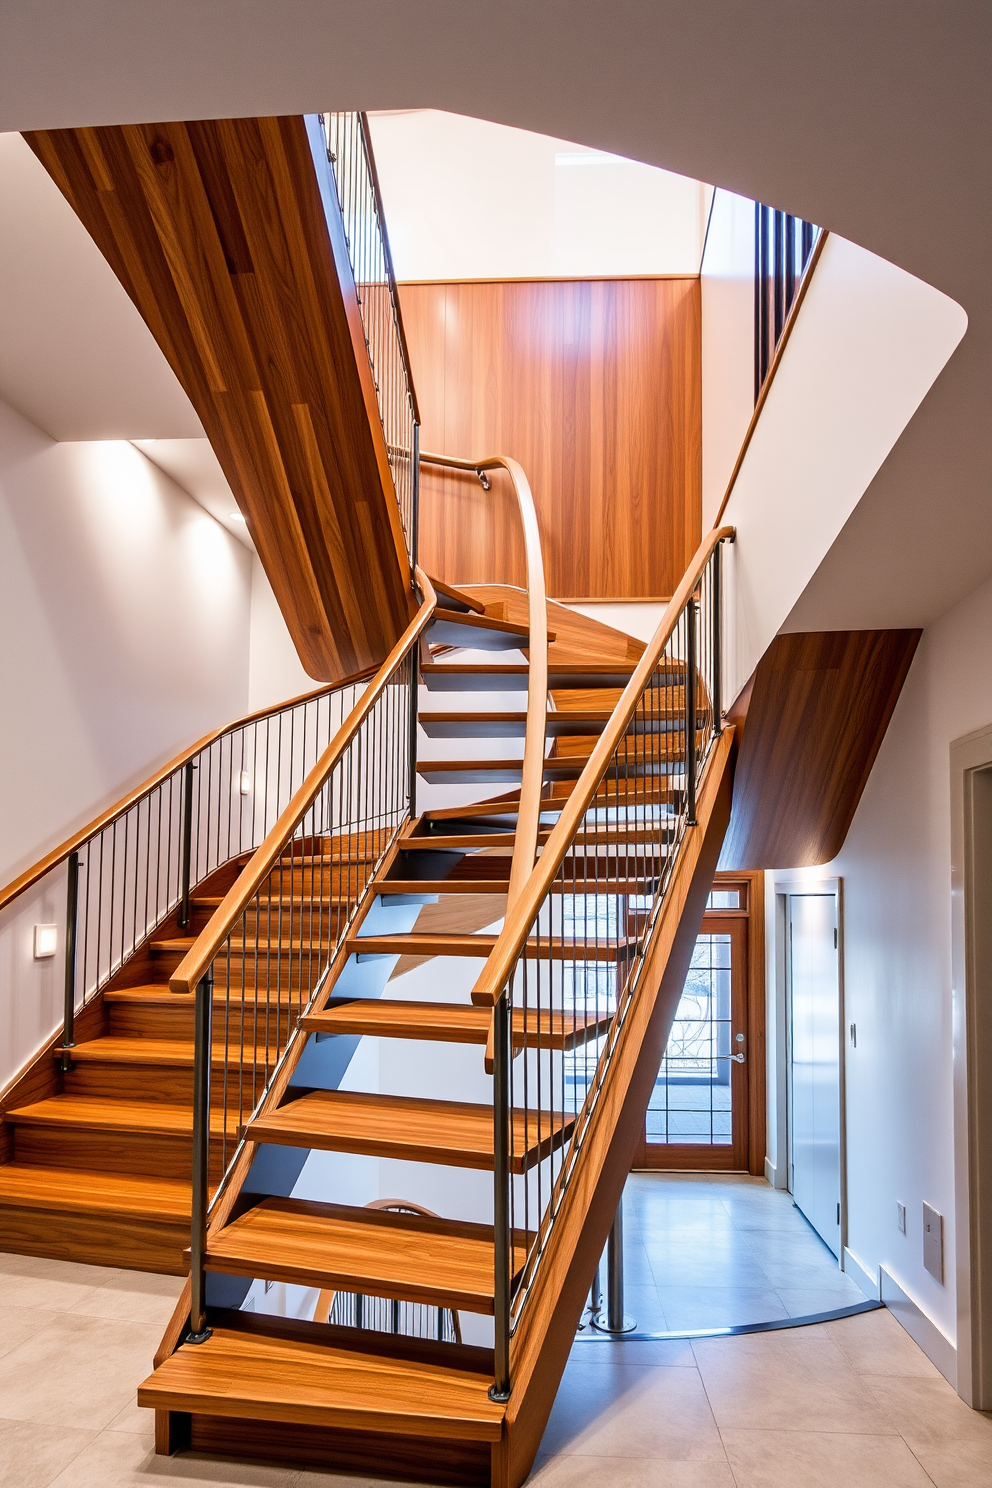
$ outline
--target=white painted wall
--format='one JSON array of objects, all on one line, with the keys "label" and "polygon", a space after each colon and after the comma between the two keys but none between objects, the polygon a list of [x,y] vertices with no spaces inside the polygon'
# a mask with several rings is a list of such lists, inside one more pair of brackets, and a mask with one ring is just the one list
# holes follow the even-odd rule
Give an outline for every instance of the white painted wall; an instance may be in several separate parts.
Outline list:
[{"label": "white painted wall", "polygon": [[879,468],[965,332],[968,317],[953,300],[886,261],[833,234],[826,243],[734,487],[723,521],[737,527],[737,541],[726,554],[728,633],[726,643],[728,699],[735,696],[780,628]]},{"label": "white painted wall", "polygon": [[701,269],[702,455],[702,529],[705,534],[713,525],[754,410],[754,202],[719,188],[714,193]]},{"label": "white painted wall", "polygon": [[[991,579],[926,630],[843,849],[834,862],[788,876],[843,880],[844,1025],[857,1024],[857,1048],[846,1042],[849,1248],[871,1273],[882,1265],[950,1341],[956,1336],[954,1268],[955,1236],[952,1070],[950,747],[953,740],[992,723],[992,583]],[[941,1286],[924,1270],[922,1260],[922,1202],[933,1204],[944,1216],[945,1285]],[[906,1204],[909,1232],[903,1237],[896,1226],[896,1201]],[[775,1122],[769,1121],[769,1160],[776,1165],[784,1155],[776,1151]],[[769,987],[774,986],[775,946],[769,941]],[[775,875],[768,874],[769,903]]]},{"label": "white painted wall", "polygon": [[712,188],[690,178],[570,142],[461,115],[430,109],[371,114],[371,132],[398,279],[426,280],[620,276],[638,274],[697,274]]},{"label": "white painted wall", "polygon": [[[127,442],[56,443],[4,404],[0,404],[0,705],[0,882],[7,882],[192,741],[247,710],[251,555],[155,466]],[[59,870],[0,915],[0,1084],[49,1036],[61,1014],[62,959],[33,962],[31,942],[34,923],[64,922],[64,874]]]},{"label": "white painted wall", "polygon": [[248,684],[248,709],[252,711],[270,706],[312,690],[319,685],[304,670],[271,587],[257,555],[251,558],[250,657]]}]

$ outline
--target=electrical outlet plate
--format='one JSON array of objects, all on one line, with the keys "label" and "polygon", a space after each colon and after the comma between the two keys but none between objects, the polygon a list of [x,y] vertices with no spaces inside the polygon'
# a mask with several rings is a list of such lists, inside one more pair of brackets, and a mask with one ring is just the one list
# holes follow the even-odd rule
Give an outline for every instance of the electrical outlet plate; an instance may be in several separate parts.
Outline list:
[{"label": "electrical outlet plate", "polygon": [[906,1209],[906,1205],[897,1200],[896,1207],[897,1228],[904,1236],[907,1232]]},{"label": "electrical outlet plate", "polygon": [[923,1257],[924,1267],[939,1283],[943,1285],[943,1253],[942,1216],[934,1207],[924,1202],[923,1207]]}]

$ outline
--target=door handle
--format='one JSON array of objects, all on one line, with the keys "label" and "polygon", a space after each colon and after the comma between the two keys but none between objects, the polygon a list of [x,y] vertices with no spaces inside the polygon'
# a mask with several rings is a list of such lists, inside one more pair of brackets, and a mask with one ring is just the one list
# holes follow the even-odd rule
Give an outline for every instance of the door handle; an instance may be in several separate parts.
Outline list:
[{"label": "door handle", "polygon": [[733,1054],[722,1054],[714,1056],[717,1059],[725,1059],[742,1064],[746,1063],[745,1041],[745,1037],[742,1033],[738,1033],[735,1037],[735,1043],[741,1046],[738,1052]]}]

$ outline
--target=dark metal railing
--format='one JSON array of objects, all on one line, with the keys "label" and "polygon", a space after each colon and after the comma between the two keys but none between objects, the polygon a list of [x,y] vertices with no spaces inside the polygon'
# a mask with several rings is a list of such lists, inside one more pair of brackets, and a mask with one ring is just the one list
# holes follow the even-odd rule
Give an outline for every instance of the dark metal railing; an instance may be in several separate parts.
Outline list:
[{"label": "dark metal railing", "polygon": [[367,116],[358,112],[328,112],[321,116],[342,217],[393,480],[412,564],[416,566],[419,492],[419,413]]},{"label": "dark metal railing", "polygon": [[301,1019],[319,993],[352,926],[367,887],[410,813],[409,712],[415,701],[419,641],[437,602],[428,580],[418,571],[424,598],[417,617],[340,725],[221,905],[171,977],[174,993],[196,993],[195,1102],[193,1129],[193,1202],[190,1338],[205,1337],[205,1250],[208,1219],[248,1139],[246,1128],[279,1077]]},{"label": "dark metal railing", "polygon": [[[661,914],[681,844],[696,822],[696,795],[714,742],[722,729],[719,707],[721,541],[732,533],[722,528],[701,550],[697,572],[673,602],[613,716],[616,726],[605,731],[568,803],[554,813],[546,800],[545,824],[559,816],[514,919],[509,913],[501,938],[473,992],[473,1000],[493,999],[495,1295],[496,1398],[505,1398],[510,1386],[510,1340],[522,1317],[578,1162],[630,1009],[638,996],[647,948]],[[525,1262],[512,1274],[510,1236],[516,1232],[528,1237]]]},{"label": "dark metal railing", "polygon": [[77,1016],[174,911],[179,930],[190,930],[190,892],[218,869],[258,847],[365,686],[361,680],[338,690],[323,689],[246,719],[212,737],[88,829],[13,886],[5,896],[5,905],[48,875],[66,874],[65,952],[62,1068],[70,1068]]},{"label": "dark metal railing", "polygon": [[810,261],[821,229],[802,219],[755,202],[754,339],[754,397],[757,402],[784,330],[791,309]]}]

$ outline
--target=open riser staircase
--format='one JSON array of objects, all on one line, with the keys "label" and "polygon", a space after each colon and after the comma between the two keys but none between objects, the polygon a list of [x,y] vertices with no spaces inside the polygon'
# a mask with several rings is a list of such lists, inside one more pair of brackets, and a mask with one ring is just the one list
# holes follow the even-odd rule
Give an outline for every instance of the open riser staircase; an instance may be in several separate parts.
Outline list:
[{"label": "open riser staircase", "polygon": [[[733,729],[722,725],[721,528],[705,539],[648,646],[547,601],[536,515],[525,472],[510,457],[457,458],[420,452],[417,412],[366,126],[359,116],[46,133],[31,141],[118,272],[191,395],[247,516],[300,650],[333,685],[235,725],[198,745],[13,889],[66,865],[69,938],[65,1029],[4,1095],[0,1211],[10,1249],[181,1273],[190,1278],[138,1402],[156,1412],[157,1444],[442,1481],[517,1485],[529,1471],[631,1161],[729,818]],[[505,470],[517,497],[527,565],[527,588],[434,583],[416,564],[418,470],[427,462],[489,487],[487,471]],[[258,191],[307,240],[308,288],[334,286],[342,305],[327,308],[256,366],[264,326],[293,308],[274,231],[242,222]],[[335,388],[326,420],[314,385],[297,398],[277,365],[283,353],[319,365]],[[377,630],[372,594],[358,604],[356,574],[374,584],[377,553],[389,575]],[[345,530],[341,492],[373,515]],[[355,461],[341,454],[360,406]],[[276,551],[273,533],[293,530],[295,549]],[[135,274],[142,241],[155,272]],[[197,271],[172,273],[188,253]]]}]

